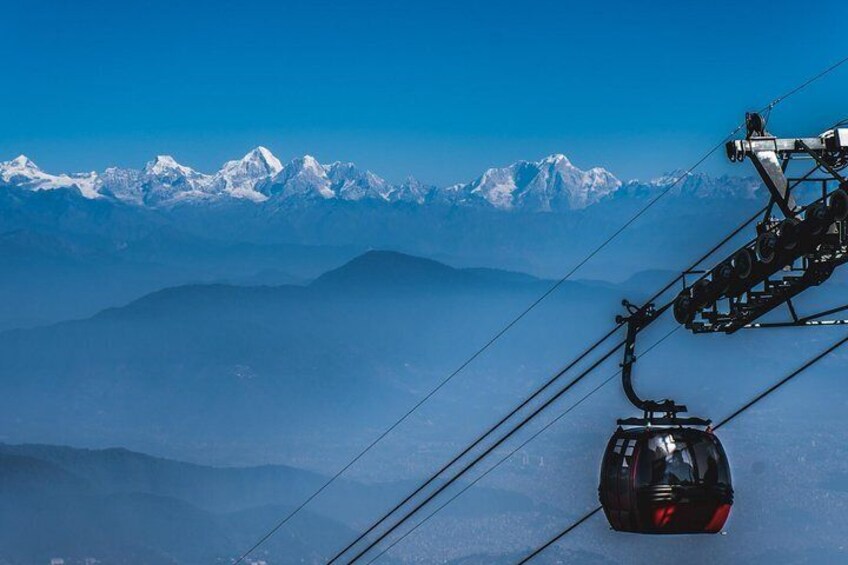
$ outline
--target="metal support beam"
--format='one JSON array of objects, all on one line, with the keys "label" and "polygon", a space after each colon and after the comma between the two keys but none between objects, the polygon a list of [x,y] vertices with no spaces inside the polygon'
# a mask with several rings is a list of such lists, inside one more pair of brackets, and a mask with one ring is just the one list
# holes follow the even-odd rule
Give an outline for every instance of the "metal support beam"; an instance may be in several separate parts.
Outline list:
[{"label": "metal support beam", "polygon": [[799,147],[812,157],[820,167],[826,170],[836,179],[842,183],[843,183],[847,180],[829,164],[822,159],[805,141],[799,139],[797,142]]},{"label": "metal support beam", "polygon": [[820,320],[820,318],[848,310],[848,304],[823,311],[800,318],[796,314],[794,308],[791,304],[791,301],[787,301],[793,318],[793,321],[777,322],[768,322],[754,323],[743,326],[743,329],[777,328],[792,327],[818,327],[848,325],[848,320],[844,319],[838,320]]},{"label": "metal support beam", "polygon": [[644,412],[646,418],[653,413],[664,413],[672,416],[677,413],[687,411],[686,406],[678,405],[673,401],[666,399],[661,401],[643,400],[635,392],[632,382],[632,372],[633,366],[637,359],[635,352],[636,338],[638,333],[663,313],[668,306],[663,307],[659,311],[655,310],[654,304],[648,304],[640,308],[625,300],[621,302],[627,310],[628,316],[617,316],[616,323],[626,322],[627,327],[624,350],[624,357],[621,364],[622,372],[622,385],[628,399],[635,407]]},{"label": "metal support beam", "polygon": [[794,217],[797,212],[797,206],[788,188],[788,182],[784,173],[784,168],[775,151],[760,151],[750,154],[751,160],[771,195],[773,200],[786,218]]}]

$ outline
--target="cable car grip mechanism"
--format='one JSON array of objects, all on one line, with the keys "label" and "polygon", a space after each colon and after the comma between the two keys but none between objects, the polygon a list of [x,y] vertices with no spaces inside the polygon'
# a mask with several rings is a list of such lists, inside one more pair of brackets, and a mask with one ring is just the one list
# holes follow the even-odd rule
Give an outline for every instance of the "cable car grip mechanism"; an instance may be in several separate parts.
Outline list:
[{"label": "cable car grip mechanism", "polygon": [[628,314],[616,316],[616,323],[620,324],[625,323],[627,327],[624,349],[624,356],[621,365],[622,384],[625,394],[630,402],[637,408],[643,412],[643,418],[627,418],[618,420],[618,425],[685,425],[708,426],[711,421],[696,417],[678,418],[678,413],[687,412],[687,407],[676,403],[670,399],[665,399],[658,401],[641,399],[635,392],[632,382],[632,373],[633,365],[637,360],[635,353],[635,346],[637,334],[660,315],[666,308],[657,311],[653,302],[642,307],[638,307],[625,299],[621,302]]}]

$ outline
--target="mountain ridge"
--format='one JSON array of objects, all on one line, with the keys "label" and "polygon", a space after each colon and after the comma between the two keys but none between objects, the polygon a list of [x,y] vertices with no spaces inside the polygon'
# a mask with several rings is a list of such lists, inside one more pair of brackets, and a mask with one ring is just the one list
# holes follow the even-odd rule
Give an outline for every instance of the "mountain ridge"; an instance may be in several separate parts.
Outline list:
[{"label": "mountain ridge", "polygon": [[[245,467],[216,467],[157,457],[122,448],[84,449],[61,445],[0,443],[0,480],[3,496],[0,502],[0,543],[5,563],[47,562],[59,556],[72,563],[94,562],[203,563],[232,560],[266,524],[289,512],[301,497],[325,480],[321,475],[285,466]],[[289,562],[316,562],[317,549],[339,537],[352,535],[353,531],[342,522],[326,515],[331,512],[316,513],[308,508],[294,527],[267,546]],[[347,492],[355,500],[362,499],[353,483]]]},{"label": "mountain ridge", "polygon": [[411,177],[401,183],[391,183],[373,172],[358,168],[354,163],[337,161],[324,165],[308,153],[284,164],[265,147],[258,146],[239,159],[227,161],[216,173],[204,173],[179,163],[171,155],[159,155],[140,169],[110,167],[99,173],[52,174],[44,171],[25,155],[0,163],[0,185],[34,191],[61,189],[75,190],[85,199],[107,199],[126,204],[152,208],[166,208],[187,204],[242,201],[260,205],[270,202],[278,205],[322,201],[374,202],[392,204],[405,203],[423,206],[429,204],[488,208],[504,211],[523,210],[541,212],[581,210],[610,198],[649,195],[663,190],[683,176],[678,192],[702,196],[731,194],[751,199],[759,188],[759,182],[751,178],[706,175],[674,171],[648,181],[623,181],[604,168],[579,169],[563,154],[553,154],[536,161],[521,160],[506,166],[489,168],[473,180],[442,187],[424,184]]}]

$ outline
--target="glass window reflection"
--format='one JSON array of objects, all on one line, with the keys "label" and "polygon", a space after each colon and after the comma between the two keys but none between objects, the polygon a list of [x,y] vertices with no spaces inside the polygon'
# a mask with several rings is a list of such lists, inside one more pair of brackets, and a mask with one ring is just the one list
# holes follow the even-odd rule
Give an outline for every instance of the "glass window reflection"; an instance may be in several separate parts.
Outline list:
[{"label": "glass window reflection", "polygon": [[729,474],[723,452],[717,446],[710,436],[701,434],[685,434],[675,430],[670,430],[666,433],[659,433],[648,438],[644,448],[645,452],[640,456],[638,479],[639,486],[656,485],[700,485],[711,486],[729,484]]}]

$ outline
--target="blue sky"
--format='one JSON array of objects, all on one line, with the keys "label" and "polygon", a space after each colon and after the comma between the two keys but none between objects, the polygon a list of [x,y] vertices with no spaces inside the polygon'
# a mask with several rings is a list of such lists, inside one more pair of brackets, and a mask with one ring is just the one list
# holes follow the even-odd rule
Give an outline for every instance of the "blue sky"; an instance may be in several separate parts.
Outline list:
[{"label": "blue sky", "polygon": [[[822,2],[814,10],[796,2],[484,2],[263,2],[170,2],[7,2],[1,8],[5,23],[0,39],[4,84],[0,91],[0,160],[25,152],[47,170],[91,170],[113,164],[140,167],[156,153],[170,153],[183,163],[208,171],[262,143],[284,160],[308,152],[323,161],[352,160],[395,181],[409,174],[439,184],[469,179],[490,166],[562,152],[580,167],[605,166],[622,178],[643,177],[686,165],[733,128],[746,109],[758,107],[848,53],[848,44],[831,23],[847,14],[844,2]],[[848,65],[779,108],[772,120],[773,130],[810,134],[847,115]],[[707,167],[725,170],[719,158]]]}]

